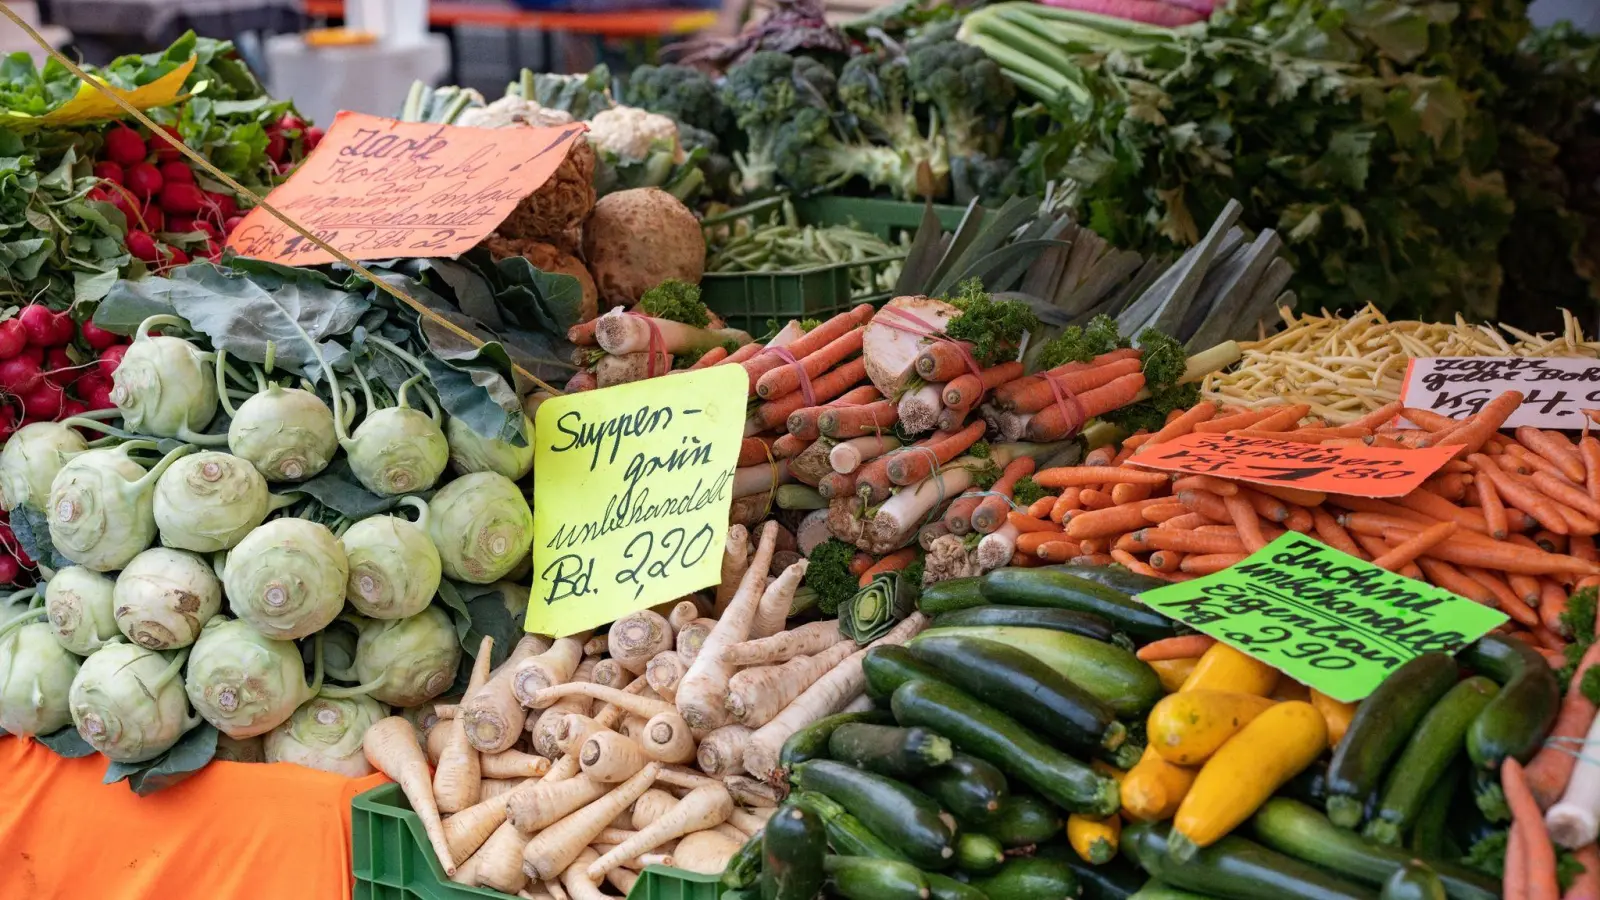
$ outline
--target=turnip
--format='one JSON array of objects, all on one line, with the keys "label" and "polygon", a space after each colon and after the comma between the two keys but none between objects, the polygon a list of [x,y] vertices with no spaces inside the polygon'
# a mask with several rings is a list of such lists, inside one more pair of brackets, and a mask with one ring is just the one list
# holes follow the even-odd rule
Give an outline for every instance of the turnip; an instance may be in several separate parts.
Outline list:
[{"label": "turnip", "polygon": [[127,643],[112,643],[101,648],[84,661],[71,685],[68,698],[72,722],[83,739],[113,762],[133,763],[151,760],[172,747],[185,733],[203,721],[190,713],[180,674],[188,652],[168,655]]},{"label": "turnip", "polygon": [[234,411],[228,434],[228,446],[232,453],[249,461],[269,482],[294,482],[309,478],[323,471],[338,450],[338,440],[332,410],[312,392],[271,384],[265,389],[250,397]]},{"label": "turnip", "polygon": [[215,415],[218,401],[217,389],[212,369],[214,354],[202,351],[184,338],[169,336],[150,336],[151,329],[164,325],[184,325],[183,320],[174,316],[153,316],[140,323],[135,337],[114,373],[112,398],[123,415],[126,426],[135,432],[163,437],[174,437],[193,443],[210,443],[199,434]]},{"label": "turnip", "polygon": [[148,147],[137,132],[125,126],[117,126],[108,131],[105,137],[105,154],[113,161],[125,166],[142,162],[148,154]]},{"label": "turnip", "polygon": [[[432,415],[410,407],[407,402],[407,389],[422,380],[423,375],[417,375],[402,384],[398,393],[398,406],[385,408],[374,408],[369,390],[367,416],[351,435],[341,441],[357,479],[369,490],[382,496],[390,496],[426,490],[434,485],[448,462],[450,447],[440,426],[437,408]],[[433,400],[424,393],[424,400],[432,407]]]},{"label": "turnip", "polygon": [[68,702],[69,690],[79,667],[79,659],[56,642],[49,625],[34,620],[43,616],[43,610],[35,610],[0,627],[0,730],[16,735],[49,734],[71,723]]},{"label": "turnip", "polygon": [[119,185],[123,184],[125,177],[125,171],[122,165],[114,161],[105,160],[95,164],[93,170],[94,176],[99,179],[112,182]]},{"label": "turnip", "polygon": [[321,687],[323,669],[319,653],[312,682],[307,684],[300,652],[293,643],[266,638],[243,621],[218,616],[207,622],[190,652],[185,686],[189,700],[199,715],[223,733],[238,740],[265,734],[287,721],[298,707],[313,698]]},{"label": "turnip", "polygon": [[440,555],[427,531],[428,507],[421,499],[408,497],[400,502],[419,510],[417,523],[395,516],[376,516],[356,522],[340,538],[349,562],[349,576],[345,597],[361,615],[379,619],[398,619],[418,614],[428,606],[439,587],[442,573]]},{"label": "turnip", "polygon": [[103,351],[119,342],[120,337],[114,333],[101,328],[90,321],[86,320],[81,324],[80,329],[83,338],[90,347],[97,351]]},{"label": "turnip", "polygon": [[67,461],[53,478],[46,513],[51,539],[57,551],[71,561],[103,573],[120,569],[151,544],[157,532],[152,507],[154,484],[172,463],[194,449],[186,446],[175,449],[148,471],[130,457],[133,450],[155,448],[153,441],[131,441],[115,448],[87,450]]},{"label": "turnip", "polygon": [[70,427],[57,423],[38,423],[20,428],[0,451],[0,507],[8,511],[24,504],[41,510],[48,500],[51,484],[69,457],[88,449],[82,435]]},{"label": "turnip", "polygon": [[162,543],[170,547],[202,553],[209,553],[232,548],[263,521],[271,510],[289,501],[273,502],[265,479],[249,461],[227,453],[207,451],[180,459],[159,479],[155,489],[153,511]]},{"label": "turnip", "polygon": [[114,581],[104,575],[80,566],[69,566],[55,573],[45,585],[45,610],[55,637],[64,649],[81,656],[88,656],[107,643],[122,636],[114,614]]},{"label": "turnip", "polygon": [[362,741],[367,730],[386,715],[383,706],[369,697],[361,696],[344,699],[317,696],[301,705],[287,720],[267,733],[263,742],[266,762],[288,762],[353,778],[369,775],[374,771],[363,753]]},{"label": "turnip", "polygon": [[339,541],[324,525],[300,519],[283,518],[270,521],[247,534],[228,554],[222,568],[223,583],[233,612],[266,636],[281,640],[294,640],[315,633],[333,621],[342,609],[348,576],[348,562]]},{"label": "turnip", "polygon": [[448,442],[450,467],[460,475],[486,471],[498,473],[516,482],[532,470],[534,452],[532,423],[525,414],[521,419],[521,431],[525,445],[520,447],[508,442],[481,436],[458,417],[447,421],[445,431]]},{"label": "turnip", "polygon": [[0,322],[0,360],[7,360],[13,358],[23,350],[27,343],[27,335],[20,321],[14,318]]},{"label": "turnip", "polygon": [[117,577],[113,593],[113,611],[118,628],[133,642],[150,650],[169,650],[187,647],[197,641],[202,629],[221,608],[222,586],[205,560],[195,554],[163,547],[144,550],[131,560]]},{"label": "turnip", "polygon": [[532,511],[516,484],[502,475],[490,471],[461,476],[439,490],[429,504],[428,530],[439,551],[444,573],[452,579],[486,585],[507,575],[528,555],[533,535]]},{"label": "turnip", "polygon": [[323,696],[338,698],[368,695],[381,702],[400,707],[415,706],[443,694],[453,682],[461,651],[451,618],[439,607],[430,607],[421,613],[405,619],[391,620],[360,619],[355,665],[350,673],[334,673],[343,680],[356,680],[360,685],[349,688],[323,688]]}]

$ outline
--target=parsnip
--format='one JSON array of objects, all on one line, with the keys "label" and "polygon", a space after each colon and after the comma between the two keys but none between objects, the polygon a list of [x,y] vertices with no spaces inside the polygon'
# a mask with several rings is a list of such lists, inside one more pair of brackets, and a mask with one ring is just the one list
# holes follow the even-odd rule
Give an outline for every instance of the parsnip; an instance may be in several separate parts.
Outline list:
[{"label": "parsnip", "polygon": [[662,616],[649,610],[641,610],[618,619],[612,623],[608,633],[607,649],[612,659],[636,676],[643,674],[647,665],[652,657],[672,647],[674,635],[669,622]]},{"label": "parsnip", "polygon": [[640,830],[666,813],[678,802],[678,798],[658,788],[652,788],[636,801],[631,814],[631,825],[634,831]]},{"label": "parsnip", "polygon": [[453,858],[459,862],[464,862],[478,850],[506,819],[506,803],[503,799],[497,800],[491,798],[480,802],[444,819],[443,826],[446,840],[450,848]]},{"label": "parsnip", "polygon": [[748,835],[752,836],[762,831],[773,812],[770,808],[747,810],[736,808],[730,816],[729,821],[732,825]]},{"label": "parsnip", "polygon": [[592,865],[596,855],[594,851],[586,847],[582,847],[571,863],[560,874],[561,884],[567,892],[570,900],[610,900],[585,874],[589,865]]},{"label": "parsnip", "polygon": [[594,703],[587,697],[574,695],[563,699],[543,710],[535,722],[532,733],[532,745],[535,751],[551,759],[558,759],[564,751],[561,747],[559,737],[565,718],[569,715],[589,715]]},{"label": "parsnip", "polygon": [[734,524],[728,530],[721,567],[721,578],[716,590],[713,610],[716,615],[720,616],[734,596],[749,565],[751,550],[749,534],[745,526]]},{"label": "parsnip", "polygon": [[457,715],[462,719],[468,742],[481,753],[498,753],[508,749],[514,744],[523,730],[527,711],[516,698],[511,683],[516,667],[524,660],[544,652],[550,647],[550,640],[541,636],[527,635],[520,639],[506,660],[492,673],[488,682],[479,691],[466,694]]},{"label": "parsnip", "polygon": [[680,658],[686,663],[692,664],[708,636],[716,625],[717,620],[708,618],[696,618],[678,631],[675,637],[675,649]]},{"label": "parsnip", "polygon": [[673,710],[672,704],[626,691],[600,687],[591,683],[572,682],[539,690],[533,698],[535,708],[544,708],[565,697],[578,696],[600,701],[620,707],[628,712],[647,718],[659,713]]},{"label": "parsnip", "polygon": [[729,722],[729,715],[724,703],[728,680],[733,670],[723,659],[721,650],[748,637],[760,599],[766,571],[775,548],[779,525],[769,521],[763,528],[757,550],[753,556],[737,593],[701,647],[688,672],[679,683],[676,702],[679,713],[696,729],[707,731]]},{"label": "parsnip", "polygon": [[674,636],[685,626],[701,616],[699,606],[692,600],[681,600],[674,604],[667,616],[668,622],[672,629]]},{"label": "parsnip", "polygon": [[638,743],[616,732],[602,731],[591,735],[583,744],[579,754],[580,769],[593,780],[608,783],[616,783],[624,781],[643,768],[650,760]]},{"label": "parsnip", "polygon": [[780,665],[749,668],[740,671],[730,678],[726,704],[732,718],[751,728],[758,728],[766,724],[811,686],[860,649],[854,642],[842,641],[814,656],[793,658]]},{"label": "parsnip", "polygon": [[847,639],[839,630],[837,618],[805,624],[770,636],[734,644],[727,649],[725,658],[731,666],[759,666],[779,664],[796,657],[817,654]]},{"label": "parsnip", "polygon": [[[562,872],[583,853],[591,841],[618,814],[632,805],[654,782],[661,766],[653,762],[646,765],[631,777],[595,801],[538,832],[525,849],[523,855],[524,872],[535,879],[548,880]],[[572,885],[564,881],[564,885],[571,892]]]},{"label": "parsnip", "polygon": [[684,662],[674,649],[660,653],[648,662],[644,678],[652,689],[665,700],[671,702],[675,700],[677,686],[688,669],[688,663]]},{"label": "parsnip", "polygon": [[363,738],[364,754],[371,765],[397,783],[421,821],[431,844],[447,875],[455,873],[456,867],[433,796],[427,759],[418,742],[414,727],[404,717],[392,716],[381,720],[369,728]]},{"label": "parsnip", "polygon": [[701,874],[714,875],[724,871],[735,853],[740,849],[742,842],[734,841],[718,831],[702,831],[686,835],[678,844],[673,853],[674,861],[677,867]]},{"label": "parsnip", "polygon": [[700,769],[708,775],[718,777],[745,773],[743,758],[753,730],[741,724],[732,724],[714,730],[701,741],[697,749],[696,762]]},{"label": "parsnip", "polygon": [[605,687],[620,689],[633,680],[635,676],[614,659],[600,659],[594,666],[591,678],[592,683]]},{"label": "parsnip", "polygon": [[610,786],[580,774],[555,782],[542,781],[527,792],[518,791],[509,796],[506,805],[509,820],[525,835],[531,835],[552,824],[604,795]]},{"label": "parsnip", "polygon": [[541,708],[550,704],[537,704],[532,701],[540,690],[565,683],[572,679],[583,656],[583,646],[586,635],[558,639],[546,652],[523,660],[517,667],[512,677],[512,687],[518,701],[529,708]]},{"label": "parsnip", "polygon": [[538,777],[548,773],[552,762],[548,758],[514,750],[507,750],[502,752],[480,756],[480,769],[484,778],[503,779]]},{"label": "parsnip", "polygon": [[659,714],[647,721],[637,741],[648,757],[662,762],[680,764],[695,760],[696,744],[687,722],[675,712]]},{"label": "parsnip", "polygon": [[724,776],[723,783],[740,806],[754,809],[775,808],[783,798],[783,791],[777,787],[744,775]]},{"label": "parsnip", "polygon": [[697,831],[707,830],[723,823],[733,811],[733,801],[728,791],[721,784],[697,789],[677,803],[671,811],[649,825],[590,865],[585,873],[592,880],[598,880],[623,860],[654,849],[667,841]]},{"label": "parsnip", "polygon": [[[446,731],[447,738],[433,780],[433,791],[436,802],[442,813],[460,812],[478,802],[481,771],[479,752],[469,743],[462,719],[456,718],[444,721],[435,727]],[[490,659],[493,643],[492,637],[486,635],[481,639],[478,654],[475,658],[465,696],[470,697],[479,692],[489,679]]]},{"label": "parsnip", "polygon": [[757,639],[769,637],[783,631],[795,593],[807,569],[808,561],[802,558],[786,567],[766,588],[759,602],[746,639]]}]

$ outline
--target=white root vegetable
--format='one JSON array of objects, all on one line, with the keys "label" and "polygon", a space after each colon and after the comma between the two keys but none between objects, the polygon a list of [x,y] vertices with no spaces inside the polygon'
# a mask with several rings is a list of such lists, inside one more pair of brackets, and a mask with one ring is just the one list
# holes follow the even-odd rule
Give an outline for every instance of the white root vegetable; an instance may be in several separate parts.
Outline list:
[{"label": "white root vegetable", "polygon": [[796,530],[797,544],[797,551],[806,556],[818,546],[833,536],[828,526],[828,509],[818,509],[810,512],[802,519]]},{"label": "white root vegetable", "polygon": [[560,734],[565,718],[569,715],[587,715],[591,712],[593,704],[589,698],[580,696],[571,696],[561,700],[545,709],[535,722],[532,733],[532,744],[535,751],[551,759],[556,759],[564,753],[560,741]]},{"label": "white root vegetable", "polygon": [[[612,819],[631,806],[655,781],[661,765],[653,762],[646,765],[631,777],[595,801],[538,832],[523,851],[524,873],[543,881],[556,876],[572,864]],[[564,880],[564,885],[570,892],[573,886]]]},{"label": "white root vegetable", "polygon": [[716,777],[741,774],[745,771],[743,763],[744,752],[754,730],[742,724],[732,724],[713,730],[702,739],[697,749],[696,760],[698,767],[708,775]]},{"label": "white root vegetable", "polygon": [[580,774],[555,782],[544,780],[525,792],[520,790],[512,794],[507,801],[508,817],[522,833],[532,835],[604,795],[610,786]]},{"label": "white root vegetable", "polygon": [[667,615],[668,621],[674,636],[685,626],[701,616],[700,607],[692,600],[682,600],[673,605]]},{"label": "white root vegetable", "polygon": [[741,847],[742,842],[732,840],[723,834],[713,830],[693,833],[685,836],[678,844],[674,851],[674,861],[677,867],[693,872],[710,875],[722,872]]},{"label": "white root vegetable", "polygon": [[606,783],[618,783],[626,780],[645,766],[650,760],[639,743],[616,732],[602,731],[591,735],[584,743],[579,752],[580,769],[591,779]]},{"label": "white root vegetable", "polygon": [[585,658],[593,657],[597,658],[606,653],[607,643],[607,639],[603,636],[591,636],[584,644],[584,654]]},{"label": "white root vegetable", "polygon": [[606,876],[606,881],[623,893],[621,895],[625,897],[630,893],[640,876],[629,869],[619,867],[611,870]]},{"label": "white root vegetable", "polygon": [[442,756],[445,748],[452,735],[451,731],[442,727],[447,720],[442,720],[428,731],[425,739],[426,743],[426,753],[430,764],[436,767]]},{"label": "white root vegetable", "polygon": [[569,753],[553,763],[550,771],[540,780],[541,784],[552,784],[573,778],[581,772],[576,753]]},{"label": "white root vegetable", "polygon": [[[716,589],[713,610],[719,617],[733,597],[748,566],[752,550],[748,531],[744,525],[735,524],[730,526],[725,543],[724,553],[721,565],[721,579]],[[681,630],[685,624],[674,623],[677,630]]]},{"label": "white root vegetable", "polygon": [[559,882],[553,881],[546,881],[542,886],[545,891],[555,900],[571,900],[565,889]]},{"label": "white root vegetable", "polygon": [[434,708],[434,716],[435,720],[432,724],[437,725],[439,720],[445,720],[457,718],[460,713],[460,706],[457,704],[436,704]]},{"label": "white root vegetable", "polygon": [[547,773],[551,766],[551,760],[545,757],[514,750],[508,750],[500,753],[481,756],[480,761],[481,774],[486,778],[503,779],[538,777]]},{"label": "white root vegetable", "polygon": [[509,777],[511,778],[484,778],[480,784],[480,803],[499,797],[504,796],[527,782],[527,778]]},{"label": "white root vegetable", "polygon": [[803,692],[860,648],[849,641],[842,641],[813,656],[796,657],[780,665],[755,667],[742,670],[730,678],[726,702],[731,716],[741,724],[757,729],[769,722]]},{"label": "white root vegetable", "polygon": [[638,741],[645,754],[650,758],[667,763],[679,764],[694,761],[696,753],[696,743],[687,722],[675,712],[660,714],[648,720],[641,732]]},{"label": "white root vegetable", "polygon": [[795,593],[808,567],[808,560],[800,559],[785,568],[766,588],[760,600],[748,634],[748,639],[757,639],[769,637],[783,631]]},{"label": "white root vegetable", "polygon": [[480,870],[480,862],[474,855],[449,874],[450,881],[470,887],[478,885]]},{"label": "white root vegetable", "polygon": [[645,680],[655,692],[665,700],[672,703],[675,699],[677,686],[688,669],[688,664],[680,658],[675,650],[669,650],[659,654],[650,661],[646,668]]},{"label": "white root vegetable", "polygon": [[672,810],[646,827],[590,865],[585,874],[592,880],[598,880],[624,860],[654,849],[667,841],[698,831],[707,830],[726,821],[733,809],[733,801],[728,791],[721,784],[697,789],[676,804]]},{"label": "white root vegetable", "polygon": [[676,797],[658,788],[653,788],[648,791],[635,803],[631,816],[631,826],[636,831],[642,829],[669,811],[678,802]]},{"label": "white root vegetable", "polygon": [[900,424],[907,434],[919,434],[933,429],[938,422],[943,406],[942,400],[944,384],[940,383],[925,384],[914,391],[907,392],[900,401],[897,408]]},{"label": "white root vegetable", "polygon": [[570,754],[580,749],[582,745],[592,734],[608,729],[597,720],[587,716],[570,714],[563,717],[557,731],[557,740],[563,753]]},{"label": "white root vegetable", "polygon": [[635,676],[643,674],[650,659],[662,652],[672,648],[674,634],[667,619],[649,610],[642,610],[618,619],[612,624],[608,632],[607,645],[611,658]]},{"label": "white root vegetable", "polygon": [[662,764],[658,778],[659,782],[669,787],[692,790],[720,783],[718,779],[712,778],[682,766]]},{"label": "white root vegetable", "polygon": [[561,884],[568,893],[568,900],[610,900],[586,875],[587,868],[598,858],[595,852],[587,847],[582,847],[569,866],[560,873]]},{"label": "white root vegetable", "polygon": [[730,718],[723,702],[732,668],[722,659],[722,649],[747,639],[760,601],[766,575],[777,540],[778,523],[768,522],[763,528],[758,546],[734,598],[702,645],[689,670],[679,684],[676,701],[678,710],[693,728],[706,731],[727,723]]},{"label": "white root vegetable", "polygon": [[[469,743],[462,720],[457,718],[444,721],[435,727],[446,731],[447,739],[434,775],[433,788],[435,801],[442,813],[460,812],[478,802],[481,767],[479,752]],[[470,697],[480,691],[489,679],[490,661],[493,639],[486,635],[481,640],[478,654],[474,661],[468,687],[464,696]]]},{"label": "white root vegetable", "polygon": [[838,474],[849,474],[859,468],[861,464],[884,454],[901,446],[901,442],[893,436],[867,435],[846,440],[834,445],[829,452],[829,465]]},{"label": "white root vegetable", "polygon": [[603,355],[595,363],[596,386],[602,388],[646,380],[653,373],[659,375],[672,371],[673,355],[666,353],[637,352],[624,355]]},{"label": "white root vegetable", "polygon": [[573,682],[542,689],[533,697],[535,708],[548,707],[560,699],[576,696],[597,700],[619,707],[627,712],[647,718],[659,713],[673,710],[673,705],[662,700],[646,697],[623,690],[606,688],[590,683]]},{"label": "white root vegetable", "polygon": [[601,348],[611,355],[622,355],[647,351],[654,345],[673,353],[692,351],[719,346],[729,338],[726,334],[670,320],[636,315],[622,315],[608,314],[595,320],[595,339]]},{"label": "white root vegetable", "polygon": [[[631,838],[637,833],[637,829],[630,827],[620,827],[614,825],[602,831],[594,839],[594,844],[602,844],[617,845]],[[625,813],[619,816],[619,820],[631,821],[629,814]]]},{"label": "white root vegetable", "polygon": [[700,618],[692,621],[679,631],[675,638],[675,649],[680,658],[687,664],[692,664],[699,653],[706,639],[716,625],[716,620],[708,618]]},{"label": "white root vegetable", "polygon": [[840,709],[840,713],[845,713],[868,712],[874,709],[875,705],[871,698],[864,694],[860,694]]},{"label": "white root vegetable", "polygon": [[520,639],[508,657],[492,674],[483,688],[464,697],[458,715],[462,720],[468,742],[481,753],[492,754],[507,750],[515,743],[525,726],[526,709],[515,697],[511,682],[517,666],[524,660],[546,651],[550,645],[549,639],[534,635],[527,635]]},{"label": "white root vegetable", "polygon": [[596,662],[592,671],[590,681],[601,686],[617,689],[621,689],[633,680],[634,674],[627,670],[621,663],[613,659],[601,659]]},{"label": "white root vegetable", "polygon": [[980,572],[986,572],[1009,564],[1014,552],[1019,531],[1016,526],[1009,522],[981,538],[975,553],[976,561]]},{"label": "white root vegetable", "polygon": [[724,777],[723,783],[740,806],[755,809],[774,809],[783,800],[784,794],[782,789],[754,778],[742,775]]},{"label": "white root vegetable", "polygon": [[848,657],[814,683],[751,737],[744,756],[744,767],[755,777],[770,781],[777,773],[778,755],[783,743],[797,730],[837,711],[861,693],[865,686],[861,661],[870,647],[902,644],[911,639],[927,625],[927,618],[920,613],[914,612],[883,637]]},{"label": "white root vegetable", "polygon": [[[1561,799],[1546,812],[1545,821],[1552,839],[1563,848],[1577,849],[1593,841],[1600,832],[1600,766],[1587,755],[1580,756]],[[1595,747],[1590,741],[1600,741],[1600,716],[1587,732],[1584,747]]]},{"label": "white root vegetable", "polygon": [[743,844],[750,836],[727,822],[724,822],[708,830],[722,835],[733,841]]},{"label": "white root vegetable", "polygon": [[418,742],[414,728],[405,718],[392,716],[381,720],[369,728],[363,738],[364,754],[371,765],[397,783],[421,821],[431,844],[447,875],[455,873],[456,867],[433,796],[427,760]]},{"label": "white root vegetable", "polygon": [[502,799],[491,798],[480,802],[444,819],[443,824],[445,837],[454,859],[463,863],[482,847],[495,830],[506,820],[506,802]]},{"label": "white root vegetable", "polygon": [[831,619],[806,624],[765,637],[734,644],[725,650],[725,660],[733,666],[758,666],[778,664],[799,656],[817,654],[847,639],[839,630],[837,619]]},{"label": "white root vegetable", "polygon": [[968,466],[977,467],[986,463],[973,457],[961,457],[950,466],[924,479],[913,487],[901,488],[882,504],[865,529],[866,543],[862,546],[873,554],[886,553],[906,544],[936,508],[943,502],[959,495],[970,486],[972,477]]},{"label": "white root vegetable", "polygon": [[730,816],[729,823],[743,832],[748,836],[752,836],[763,831],[766,823],[773,813],[772,809],[745,810],[736,808]]},{"label": "white root vegetable", "polygon": [[583,646],[586,636],[559,638],[548,650],[543,653],[525,660],[519,664],[512,677],[513,690],[518,701],[531,708],[541,708],[550,704],[537,704],[531,701],[539,691],[568,682],[572,679],[583,657]]}]

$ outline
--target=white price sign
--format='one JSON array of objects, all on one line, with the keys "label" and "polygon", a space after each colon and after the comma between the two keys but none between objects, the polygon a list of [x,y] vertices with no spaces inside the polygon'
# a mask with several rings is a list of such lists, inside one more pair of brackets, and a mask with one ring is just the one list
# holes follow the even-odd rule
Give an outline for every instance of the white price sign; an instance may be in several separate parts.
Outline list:
[{"label": "white price sign", "polygon": [[1525,396],[1521,405],[1510,416],[1507,427],[1532,426],[1542,428],[1578,430],[1589,420],[1583,410],[1600,410],[1600,359],[1577,358],[1467,357],[1430,357],[1410,360],[1401,395],[1404,405],[1459,419],[1475,414],[1488,402],[1505,391],[1518,390]]}]

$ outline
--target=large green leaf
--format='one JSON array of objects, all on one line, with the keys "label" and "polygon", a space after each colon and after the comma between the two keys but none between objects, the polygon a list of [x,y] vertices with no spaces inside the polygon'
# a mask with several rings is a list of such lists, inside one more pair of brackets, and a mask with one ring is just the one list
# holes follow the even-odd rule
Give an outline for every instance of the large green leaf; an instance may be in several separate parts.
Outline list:
[{"label": "large green leaf", "polygon": [[203,723],[189,731],[171,748],[156,758],[142,763],[128,764],[113,762],[109,765],[102,783],[113,784],[125,779],[136,794],[142,797],[179,783],[201,769],[215,757],[219,732],[212,726]]},{"label": "large green leaf", "polygon": [[84,740],[74,726],[69,725],[51,734],[36,736],[35,739],[63,758],[74,759],[90,756],[97,752],[94,747]]}]

